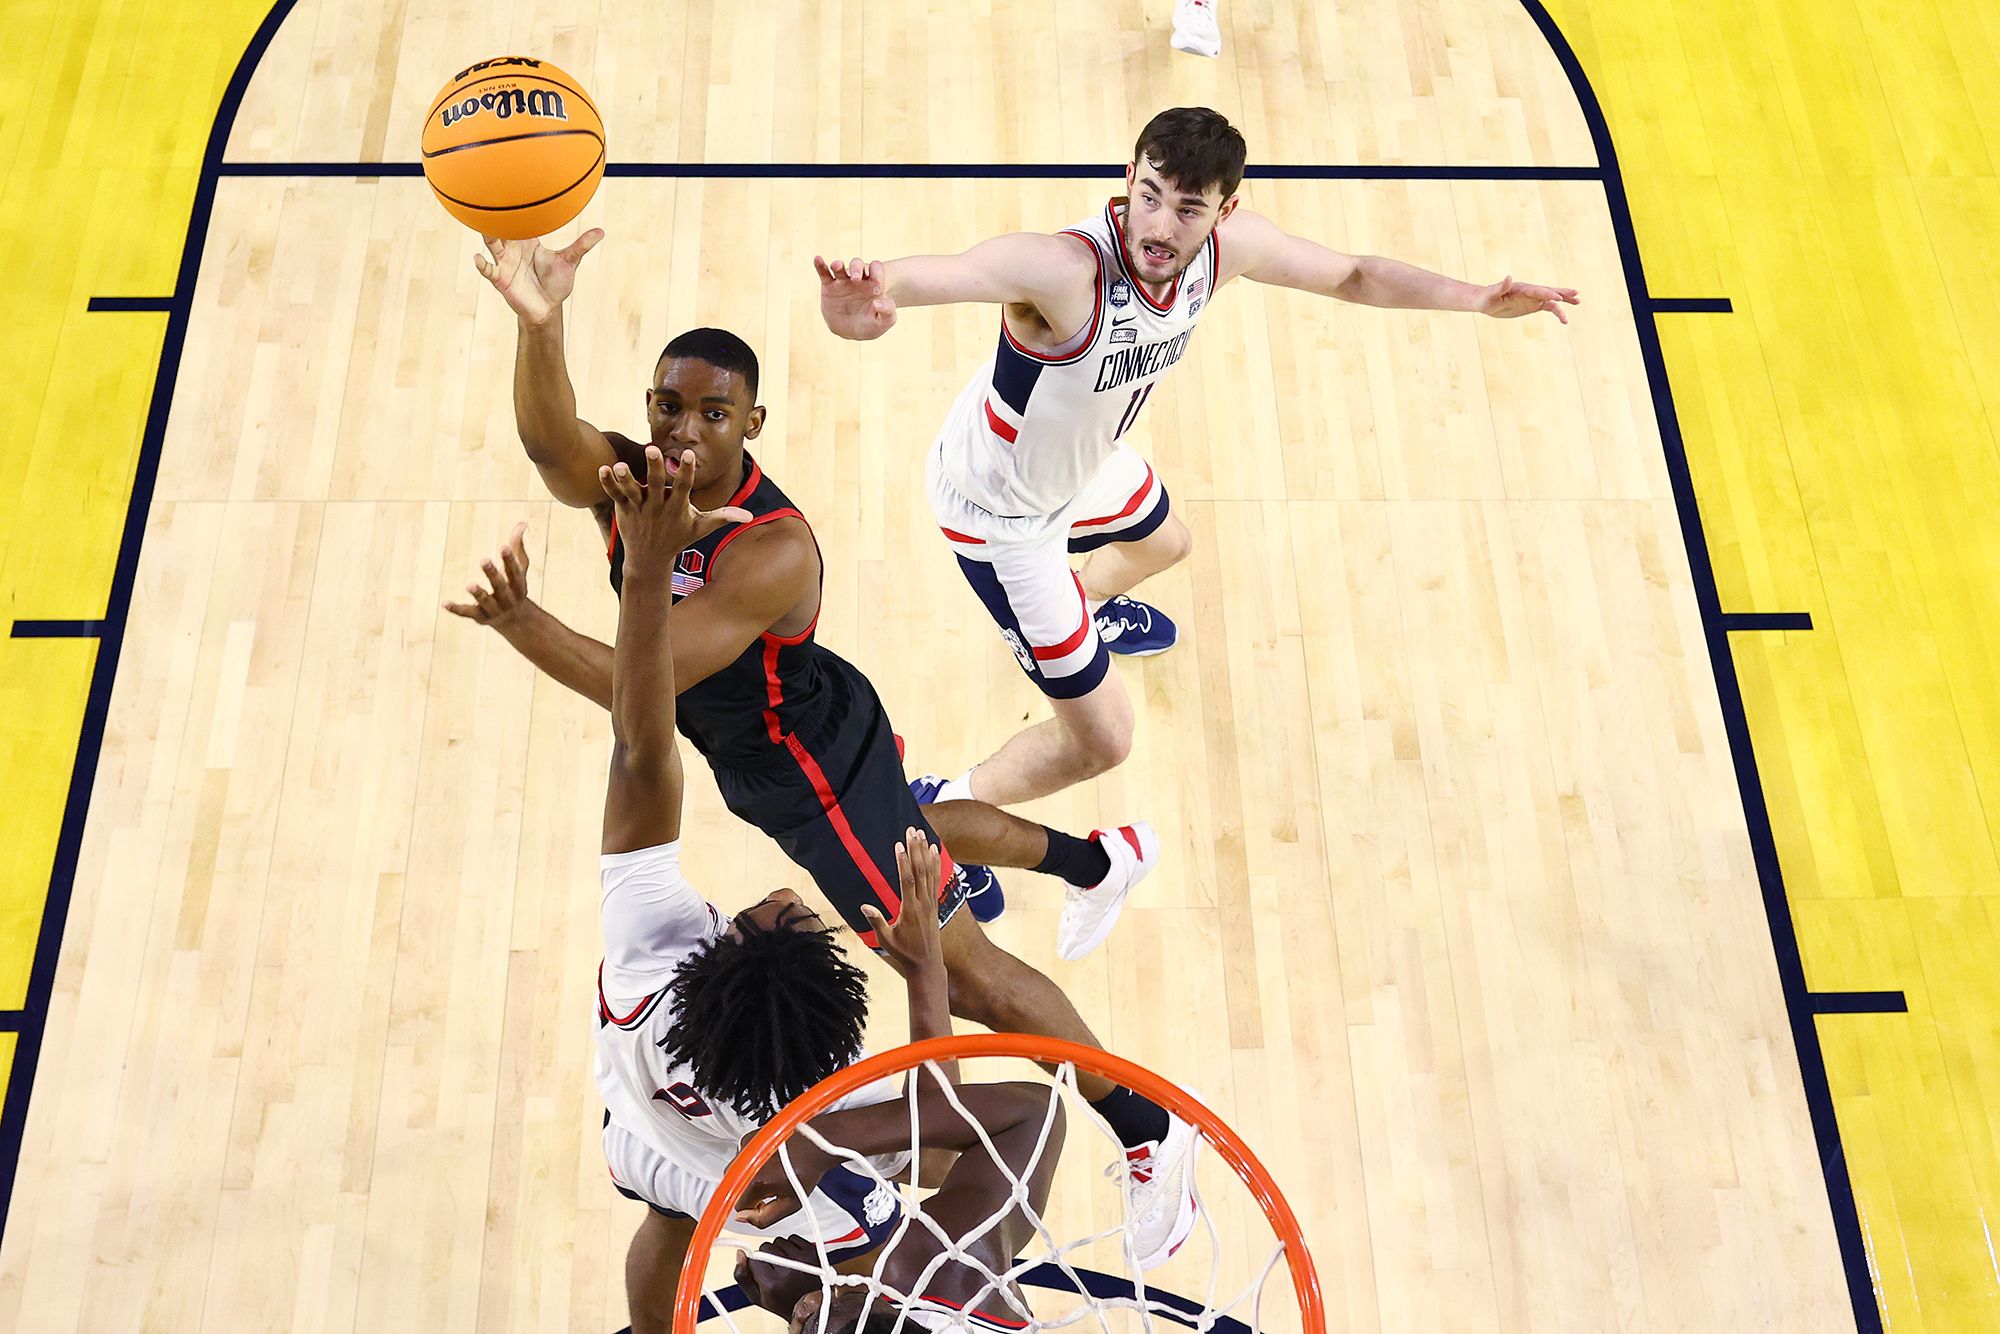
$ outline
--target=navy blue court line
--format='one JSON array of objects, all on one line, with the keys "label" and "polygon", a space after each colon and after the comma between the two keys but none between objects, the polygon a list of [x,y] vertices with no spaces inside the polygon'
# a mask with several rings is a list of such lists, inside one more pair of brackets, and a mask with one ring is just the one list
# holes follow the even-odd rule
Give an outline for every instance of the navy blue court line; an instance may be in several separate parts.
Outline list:
[{"label": "navy blue court line", "polygon": [[1682,437],[1650,296],[1640,256],[1631,209],[1604,112],[1575,53],[1541,0],[1521,0],[1568,76],[1589,127],[1600,164],[1660,433],[1744,810],[1783,995],[1800,1064],[1801,1075],[1858,1334],[1883,1334],[1854,1196],[1769,817]]},{"label": "navy blue court line", "polygon": [[19,1010],[0,1011],[0,1032],[20,1032],[24,1021],[24,1012]]},{"label": "navy blue court line", "polygon": [[96,638],[104,636],[107,622],[101,620],[45,620],[26,619],[13,621],[10,637],[16,639]]},{"label": "navy blue court line", "polygon": [[1788,630],[1807,631],[1814,629],[1809,612],[1780,612],[1776,613],[1724,613],[1721,619],[1725,631],[1773,631]]},{"label": "navy blue court line", "polygon": [[87,700],[28,985],[18,1045],[0,1117],[0,1236],[8,1220],[55,972],[76,875],[79,851],[127,621],[171,403],[177,380],[220,167],[231,129],[255,67],[297,0],[276,0],[244,51],[225,90],[208,139],[192,205],[157,372],[142,437]]},{"label": "navy blue court line", "polygon": [[1650,308],[1655,313],[1734,313],[1730,298],[1717,298],[1650,298]]},{"label": "navy blue court line", "polygon": [[[1154,1317],[1188,1328],[1198,1328],[1204,1304],[1149,1285],[1146,1291],[1148,1301],[1166,1309],[1154,1309]],[[1084,1292],[1097,1299],[1136,1298],[1138,1288],[1133,1281],[1080,1266],[1074,1270]],[[733,1283],[703,1297],[697,1322],[712,1320],[725,1312],[733,1314],[751,1305],[746,1295]],[[1060,1267],[1046,1262],[1025,1271],[1019,1281],[1024,1286],[1074,1293],[1080,1288]],[[1216,1334],[1253,1334],[1248,1325],[1232,1316],[1218,1316],[1208,1328]],[[632,1334],[629,1325],[617,1334]]]},{"label": "navy blue court line", "polygon": [[173,298],[169,296],[93,296],[88,299],[86,309],[90,312],[167,312],[171,310]]},{"label": "navy blue court line", "polygon": [[[605,169],[606,178],[943,179],[1082,179],[1122,177],[1126,164],[890,163],[667,163],[611,162]],[[1290,180],[1602,181],[1603,173],[1596,167],[1580,167],[1334,164],[1328,165],[1253,164],[1246,169],[1248,179]],[[423,174],[420,162],[231,162],[220,166],[220,175],[247,177],[409,177]]]},{"label": "navy blue court line", "polygon": [[1853,992],[1811,992],[1808,996],[1815,1013],[1823,1014],[1908,1013],[1909,1007],[1905,993],[1901,991],[1857,991]]}]

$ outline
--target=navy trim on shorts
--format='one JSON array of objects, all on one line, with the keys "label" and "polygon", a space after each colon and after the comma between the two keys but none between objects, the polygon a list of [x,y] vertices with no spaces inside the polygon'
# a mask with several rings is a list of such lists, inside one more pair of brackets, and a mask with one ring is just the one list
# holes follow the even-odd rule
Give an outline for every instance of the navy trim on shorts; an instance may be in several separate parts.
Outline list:
[{"label": "navy trim on shorts", "polygon": [[1109,653],[1093,624],[1088,628],[1097,646],[1091,660],[1075,674],[1053,678],[1043,675],[1031,655],[1028,640],[997,576],[990,564],[969,559],[954,552],[962,573],[1001,629],[1011,648],[1018,644],[1014,657],[1026,675],[1048,698],[1073,699],[1088,693],[1101,683],[1109,669]]},{"label": "navy trim on shorts", "polygon": [[1082,537],[1071,537],[1066,547],[1071,554],[1078,554],[1093,551],[1110,544],[1139,541],[1155,532],[1167,519],[1170,507],[1170,499],[1163,484],[1156,481],[1160,491],[1158,503],[1148,517],[1125,529],[1109,533],[1098,533]]},{"label": "navy trim on shorts", "polygon": [[680,1211],[661,1206],[644,1197],[613,1179],[612,1183],[619,1194],[629,1199],[646,1205],[653,1213],[670,1220],[696,1221],[688,1215]]}]

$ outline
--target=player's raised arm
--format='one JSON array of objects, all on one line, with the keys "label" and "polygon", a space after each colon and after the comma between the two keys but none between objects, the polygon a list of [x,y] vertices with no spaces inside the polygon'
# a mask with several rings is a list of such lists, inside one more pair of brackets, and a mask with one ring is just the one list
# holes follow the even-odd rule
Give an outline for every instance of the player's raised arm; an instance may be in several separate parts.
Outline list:
[{"label": "player's raised arm", "polygon": [[[801,588],[811,588],[818,577],[810,537],[785,534],[781,523],[760,526],[732,547],[732,559],[714,579],[675,607],[673,631],[674,690],[682,692],[727,666],[799,600]],[[484,580],[467,584],[468,602],[445,601],[445,611],[495,630],[514,649],[550,678],[608,710],[612,704],[614,647],[568,626],[528,594],[524,523],[518,525],[497,554],[480,563]]]},{"label": "player's raised arm", "polygon": [[565,359],[562,305],[573,290],[576,271],[583,257],[604,238],[601,229],[590,229],[562,250],[549,250],[534,239],[514,241],[485,237],[488,256],[474,256],[477,269],[508,303],[518,320],[513,396],[519,437],[555,497],[568,505],[583,507],[603,502],[596,469],[613,462],[616,456],[604,433],[579,417]]},{"label": "player's raised arm", "polygon": [[[905,980],[908,991],[910,1042],[951,1035],[948,980],[942,951],[939,912],[942,863],[940,851],[921,830],[910,828],[895,850],[900,884],[901,908],[894,922],[887,922],[877,908],[864,904],[861,909],[875,931],[881,952]],[[946,1072],[955,1078],[955,1065]]]},{"label": "player's raised arm", "polygon": [[1563,307],[1580,303],[1576,290],[1513,282],[1511,276],[1488,286],[1471,284],[1386,257],[1349,255],[1285,232],[1265,217],[1239,207],[1219,233],[1226,277],[1238,274],[1257,282],[1293,288],[1356,303],[1384,308],[1427,309],[1481,313],[1502,319],[1545,311],[1568,323]]},{"label": "player's raised arm", "polygon": [[893,325],[900,307],[971,303],[1033,306],[1053,329],[1072,329],[1088,318],[1094,295],[1095,263],[1089,251],[1073,239],[1043,233],[1012,233],[983,241],[960,254],[912,256],[889,261],[829,260],[816,256],[814,262],[821,284],[822,315],[831,331],[850,340],[876,339]]},{"label": "player's raised arm", "polygon": [[672,470],[657,446],[647,447],[644,485],[623,462],[601,469],[600,485],[613,504],[625,546],[624,582],[613,662],[611,709],[614,742],[607,791],[602,841],[604,854],[625,852],[676,841],[680,829],[682,773],[675,732],[675,686],[672,648],[668,632],[672,572],[682,550],[715,527],[744,517],[740,511],[699,512],[690,504],[697,471],[694,453],[688,450]]}]

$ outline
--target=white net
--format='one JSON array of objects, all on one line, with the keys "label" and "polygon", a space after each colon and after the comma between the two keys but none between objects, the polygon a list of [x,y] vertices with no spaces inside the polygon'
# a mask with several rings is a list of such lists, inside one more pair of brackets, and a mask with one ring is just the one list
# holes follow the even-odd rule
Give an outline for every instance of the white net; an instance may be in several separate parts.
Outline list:
[{"label": "white net", "polygon": [[[1299,1309],[1281,1266],[1288,1249],[1259,1211],[1234,1200],[1221,1212],[1234,1236],[1217,1229],[1218,1211],[1207,1206],[1195,1163],[1187,1169],[1198,1212],[1195,1230],[1168,1265],[1147,1273],[1134,1243],[1135,1192],[1143,1189],[1124,1146],[1080,1094],[1075,1066],[1028,1067],[1048,1082],[1048,1093],[1032,1155],[1012,1166],[935,1061],[925,1061],[905,1089],[911,1164],[920,1162],[927,1142],[920,1091],[930,1089],[934,1136],[938,1094],[978,1141],[964,1153],[985,1153],[1006,1181],[1006,1194],[977,1225],[950,1230],[924,1207],[932,1195],[892,1161],[828,1141],[808,1121],[795,1134],[901,1201],[901,1215],[886,1241],[859,1265],[841,1265],[828,1251],[837,1244],[817,1210],[794,1215],[812,1259],[764,1252],[756,1263],[804,1274],[821,1293],[817,1316],[804,1327],[815,1334],[829,1330],[835,1289],[864,1293],[863,1317],[854,1327],[871,1333],[925,1330],[1035,1331],[1077,1328],[1110,1334],[1180,1328],[1234,1334],[1300,1329]],[[701,1318],[719,1318],[731,1334],[767,1331],[779,1325],[727,1281],[727,1265],[709,1264]],[[917,1276],[899,1288],[885,1277],[892,1256],[914,1230],[927,1235],[935,1250]],[[989,1263],[996,1249],[978,1244],[1012,1217],[1016,1243],[1025,1222],[1030,1241],[1002,1265]],[[810,1198],[793,1164],[789,1140],[775,1155],[796,1199]],[[1030,1182],[1038,1174],[1057,1173],[1043,1204],[1037,1208]],[[931,1281],[950,1268],[952,1298],[930,1295]],[[1219,1188],[1247,1198],[1246,1183],[1220,1172]],[[966,1295],[966,1274],[977,1278],[977,1291]],[[1267,1313],[1267,1288],[1281,1297]],[[1062,1163],[1043,1163],[1059,1152]]]}]

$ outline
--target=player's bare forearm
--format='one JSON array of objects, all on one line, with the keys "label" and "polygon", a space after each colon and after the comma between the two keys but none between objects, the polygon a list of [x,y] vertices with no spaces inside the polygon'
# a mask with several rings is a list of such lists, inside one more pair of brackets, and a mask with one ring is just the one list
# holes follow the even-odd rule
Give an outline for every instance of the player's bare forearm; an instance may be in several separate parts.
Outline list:
[{"label": "player's bare forearm", "polygon": [[621,595],[617,638],[613,652],[613,675],[610,705],[615,743],[637,764],[650,768],[665,765],[675,754],[675,689],[673,655],[667,625],[672,596],[663,571],[660,578],[635,578],[629,564]]},{"label": "player's bare forearm", "polygon": [[[899,1152],[909,1149],[911,1117],[907,1101],[900,1100],[823,1114],[810,1124],[829,1142],[868,1156]],[[952,1092],[995,1141],[1011,1130],[1046,1118],[1049,1099],[1048,1087],[1032,1083],[960,1084]],[[944,1089],[933,1079],[924,1081],[918,1095],[917,1118],[924,1150],[968,1151],[980,1146],[979,1132],[953,1107]]]},{"label": "player's bare forearm", "polygon": [[544,674],[609,711],[613,702],[614,647],[571,628],[536,603],[528,602],[512,617],[496,627],[506,642]]},{"label": "player's bare forearm", "polygon": [[513,389],[518,432],[531,457],[541,453],[558,453],[574,445],[577,417],[575,396],[566,365],[562,316],[559,310],[540,324],[519,323]]},{"label": "player's bare forearm", "polygon": [[[909,1015],[910,1041],[914,1043],[932,1038],[950,1036],[952,1032],[949,1001],[949,981],[942,967],[934,970],[927,969],[908,978],[907,982]],[[956,1082],[956,1062],[950,1063],[946,1072]]]},{"label": "player's bare forearm", "polygon": [[1353,272],[1342,286],[1329,294],[1350,302],[1382,308],[1473,312],[1479,310],[1487,289],[1387,257],[1369,255],[1355,257]]}]

